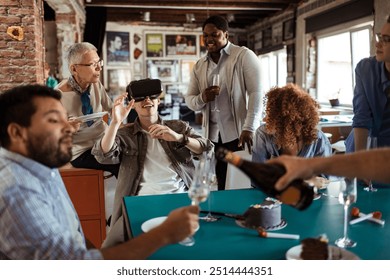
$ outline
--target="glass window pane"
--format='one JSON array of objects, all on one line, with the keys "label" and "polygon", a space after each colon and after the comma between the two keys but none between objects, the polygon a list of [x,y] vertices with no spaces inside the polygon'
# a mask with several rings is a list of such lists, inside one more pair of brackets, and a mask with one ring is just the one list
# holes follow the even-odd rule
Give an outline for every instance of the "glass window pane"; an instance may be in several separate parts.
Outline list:
[{"label": "glass window pane", "polygon": [[328,102],[328,100],[338,98],[342,104],[351,104],[352,80],[352,74],[350,38],[349,32],[339,34],[318,39],[318,102]]}]

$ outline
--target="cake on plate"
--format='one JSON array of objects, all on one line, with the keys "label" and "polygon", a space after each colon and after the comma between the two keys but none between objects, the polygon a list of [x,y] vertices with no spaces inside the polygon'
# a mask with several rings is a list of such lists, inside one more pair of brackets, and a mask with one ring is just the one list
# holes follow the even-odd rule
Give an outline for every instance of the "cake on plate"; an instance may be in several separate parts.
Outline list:
[{"label": "cake on plate", "polygon": [[271,229],[279,226],[283,223],[281,216],[281,202],[275,199],[267,198],[260,204],[256,204],[249,207],[243,215],[243,218],[245,227],[256,229],[259,227],[266,229]]},{"label": "cake on plate", "polygon": [[307,238],[302,240],[301,243],[301,251],[300,258],[304,260],[325,260],[329,259],[329,254],[328,241],[326,238],[320,237],[318,238]]}]

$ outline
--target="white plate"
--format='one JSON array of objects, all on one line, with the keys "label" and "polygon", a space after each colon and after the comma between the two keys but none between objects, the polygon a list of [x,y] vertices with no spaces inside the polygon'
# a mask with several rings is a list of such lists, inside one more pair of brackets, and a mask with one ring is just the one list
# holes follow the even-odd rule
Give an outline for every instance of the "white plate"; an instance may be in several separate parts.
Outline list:
[{"label": "white plate", "polygon": [[82,116],[78,117],[70,118],[73,120],[77,120],[83,122],[85,122],[98,119],[103,117],[105,115],[109,113],[107,112],[97,112],[99,113],[95,113]]},{"label": "white plate", "polygon": [[[329,245],[329,250],[332,256],[330,259],[335,260],[359,260],[360,258],[351,252],[335,246]],[[289,249],[286,253],[286,259],[289,260],[303,260],[300,258],[301,250],[301,245],[297,245]]]},{"label": "white plate", "polygon": [[161,216],[163,217],[158,217],[145,221],[141,226],[141,228],[143,232],[147,232],[163,223],[166,220],[167,216]]},{"label": "white plate", "polygon": [[[147,232],[163,223],[166,220],[167,216],[163,216],[159,217],[153,218],[144,222],[141,226],[141,228],[143,232]],[[197,228],[195,231],[197,231],[199,228],[199,224]]]}]

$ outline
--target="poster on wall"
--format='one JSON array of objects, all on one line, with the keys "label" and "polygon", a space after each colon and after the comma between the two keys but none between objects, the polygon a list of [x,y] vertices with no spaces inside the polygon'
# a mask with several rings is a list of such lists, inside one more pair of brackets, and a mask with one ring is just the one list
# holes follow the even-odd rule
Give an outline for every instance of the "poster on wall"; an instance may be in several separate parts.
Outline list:
[{"label": "poster on wall", "polygon": [[294,19],[292,19],[285,21],[283,24],[283,40],[287,40],[295,38],[294,37],[295,24]]},{"label": "poster on wall", "polygon": [[173,101],[176,103],[182,103],[183,101],[183,96],[187,93],[188,85],[186,84],[170,84],[166,86],[166,93],[172,95]]},{"label": "poster on wall", "polygon": [[131,71],[128,69],[109,69],[108,71],[107,69],[107,74],[108,90],[108,94],[111,98],[113,100],[118,96],[126,92],[126,88],[132,79]]},{"label": "poster on wall", "polygon": [[190,81],[190,77],[192,69],[196,62],[195,60],[182,60],[181,63],[181,82],[184,83],[189,83]]},{"label": "poster on wall", "polygon": [[159,79],[163,82],[177,82],[178,80],[179,71],[178,67],[179,65],[178,60],[148,60],[147,63],[147,69],[148,77],[154,79]]},{"label": "poster on wall", "polygon": [[196,35],[187,35],[178,34],[174,35],[167,35],[165,36],[166,46],[166,54],[167,56],[172,55],[196,55]]},{"label": "poster on wall", "polygon": [[130,52],[129,33],[125,32],[107,31],[106,34],[106,41],[107,45],[106,48],[107,52],[106,56],[108,65],[130,65]]},{"label": "poster on wall", "polygon": [[146,43],[147,53],[147,57],[162,57],[163,55],[163,35],[161,34],[146,34]]},{"label": "poster on wall", "polygon": [[201,35],[199,36],[200,48],[200,56],[202,57],[206,55],[207,53],[206,44],[205,46],[203,35]]}]

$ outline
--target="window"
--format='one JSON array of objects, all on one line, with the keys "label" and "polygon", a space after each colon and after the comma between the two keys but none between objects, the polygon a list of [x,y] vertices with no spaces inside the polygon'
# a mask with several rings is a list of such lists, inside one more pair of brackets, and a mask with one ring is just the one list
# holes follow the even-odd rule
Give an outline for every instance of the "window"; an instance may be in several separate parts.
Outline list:
[{"label": "window", "polygon": [[366,22],[363,25],[346,28],[337,32],[318,34],[317,65],[317,98],[320,103],[325,103],[329,104],[329,99],[334,99],[338,98],[341,105],[352,106],[353,92],[355,84],[355,75],[354,71],[357,64],[361,59],[370,56],[370,47],[372,26],[370,22]]},{"label": "window", "polygon": [[268,92],[272,87],[277,86],[282,86],[286,85],[287,73],[287,59],[286,48],[280,49],[282,50],[275,51],[259,56],[261,71],[261,84],[263,92],[264,93]]}]

